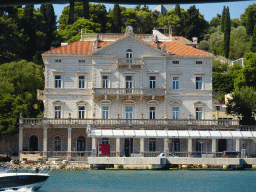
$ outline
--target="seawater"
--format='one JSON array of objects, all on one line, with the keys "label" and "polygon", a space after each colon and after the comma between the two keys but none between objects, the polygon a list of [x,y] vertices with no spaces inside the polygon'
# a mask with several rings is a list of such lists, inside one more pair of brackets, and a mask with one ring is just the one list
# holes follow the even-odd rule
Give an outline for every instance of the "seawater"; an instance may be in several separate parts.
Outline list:
[{"label": "seawater", "polygon": [[239,191],[246,191],[251,192],[256,191],[256,171],[254,170],[233,171],[213,170],[168,170],[164,171],[154,170],[53,170],[49,178],[38,191],[41,192],[81,192],[85,191],[96,192],[136,192],[145,191],[149,192],[162,191],[168,191],[181,192],[194,191],[198,192],[203,191],[215,192],[226,191],[224,192],[230,191],[234,192]]}]

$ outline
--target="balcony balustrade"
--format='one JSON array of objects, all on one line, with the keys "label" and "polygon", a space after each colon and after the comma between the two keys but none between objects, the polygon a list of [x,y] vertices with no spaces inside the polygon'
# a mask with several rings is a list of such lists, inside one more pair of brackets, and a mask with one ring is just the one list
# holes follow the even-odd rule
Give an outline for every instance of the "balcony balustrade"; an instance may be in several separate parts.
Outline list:
[{"label": "balcony balustrade", "polygon": [[144,63],[142,59],[138,58],[120,58],[118,59],[117,60],[116,66],[117,65],[144,65]]},{"label": "balcony balustrade", "polygon": [[219,125],[221,127],[238,126],[240,121],[236,120],[207,120],[185,119],[181,119],[177,120],[171,119],[153,119],[155,120],[149,119],[80,119],[68,118],[62,119],[46,118],[21,118],[20,121],[20,125],[27,126],[38,126],[42,127],[44,125],[60,127],[65,127],[65,125],[71,125],[75,127],[82,127],[86,128],[86,124],[90,124],[96,127],[104,128],[104,126],[108,127],[111,126],[112,128],[120,126],[125,126],[130,127],[135,126],[139,126],[155,128],[159,127],[180,126],[216,126],[216,129]]},{"label": "balcony balustrade", "polygon": [[127,88],[95,88],[94,91],[94,95],[129,95],[146,96],[153,96],[151,95],[160,96],[164,96],[165,94],[165,89],[145,89]]}]

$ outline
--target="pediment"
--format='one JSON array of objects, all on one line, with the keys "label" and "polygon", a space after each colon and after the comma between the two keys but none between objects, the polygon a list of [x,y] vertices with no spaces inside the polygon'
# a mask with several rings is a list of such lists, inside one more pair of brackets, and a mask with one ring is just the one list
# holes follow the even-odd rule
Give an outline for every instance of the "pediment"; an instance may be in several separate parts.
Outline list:
[{"label": "pediment", "polygon": [[169,105],[174,106],[181,106],[183,104],[179,101],[174,101],[169,103],[171,104]]},{"label": "pediment", "polygon": [[116,56],[120,58],[125,58],[126,54],[126,50],[130,49],[134,52],[134,57],[132,58],[138,58],[138,56],[136,57],[136,53],[140,52],[143,53],[139,55],[139,57],[146,56],[165,56],[169,57],[169,55],[164,52],[160,49],[158,49],[138,38],[133,36],[134,35],[127,35],[122,38],[115,41],[114,42],[107,45],[102,48],[95,51],[90,54],[92,56]]},{"label": "pediment", "polygon": [[159,104],[160,103],[156,100],[149,100],[147,103],[147,105],[154,105],[154,106]]},{"label": "pediment", "polygon": [[135,105],[137,103],[135,101],[131,100],[126,100],[122,103],[125,105]]},{"label": "pediment", "polygon": [[87,102],[83,101],[84,100],[80,100],[76,102],[76,105],[87,105]]},{"label": "pediment", "polygon": [[109,100],[101,100],[100,103],[101,106],[110,106],[111,105],[111,101]]},{"label": "pediment", "polygon": [[54,100],[52,103],[55,105],[64,105],[65,103],[65,102],[58,100]]},{"label": "pediment", "polygon": [[206,104],[206,103],[201,101],[197,101],[192,103],[196,106],[205,106]]}]

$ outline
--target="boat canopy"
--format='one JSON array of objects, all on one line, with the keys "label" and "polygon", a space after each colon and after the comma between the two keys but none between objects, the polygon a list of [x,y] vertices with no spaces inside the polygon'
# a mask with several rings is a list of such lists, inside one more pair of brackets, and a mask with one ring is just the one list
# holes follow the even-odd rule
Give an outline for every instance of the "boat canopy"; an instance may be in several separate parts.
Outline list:
[{"label": "boat canopy", "polygon": [[193,138],[198,139],[202,138],[217,139],[255,139],[256,137],[256,131],[209,131],[187,130],[121,130],[107,129],[109,130],[103,129],[92,129],[88,135],[90,137],[97,137],[118,138]]}]

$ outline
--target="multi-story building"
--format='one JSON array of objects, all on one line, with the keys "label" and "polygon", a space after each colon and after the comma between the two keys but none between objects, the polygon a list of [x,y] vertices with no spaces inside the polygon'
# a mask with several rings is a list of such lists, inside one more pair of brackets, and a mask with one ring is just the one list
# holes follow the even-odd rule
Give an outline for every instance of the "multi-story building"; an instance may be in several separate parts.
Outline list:
[{"label": "multi-story building", "polygon": [[[210,138],[202,140],[197,136],[179,136],[184,131],[189,134],[188,130],[237,130],[237,121],[232,121],[228,127],[212,118],[212,63],[213,55],[173,40],[171,35],[166,36],[157,31],[153,31],[153,35],[138,35],[134,34],[131,27],[127,27],[126,34],[85,34],[78,41],[47,51],[42,55],[45,66],[45,90],[38,90],[38,98],[44,101],[45,110],[44,119],[20,119],[20,152],[26,148],[30,151],[39,151],[44,152],[44,156],[61,155],[72,157],[80,154],[85,155],[95,155],[96,144],[110,144],[111,156],[130,156],[138,153],[144,156],[155,156],[166,149],[180,155],[202,150],[215,153],[219,151],[239,147],[237,140],[230,138],[226,139]],[[151,136],[152,130],[184,130],[181,132],[177,131],[178,136],[160,135],[156,131]],[[136,136],[136,131],[143,130],[145,134],[141,137]],[[112,130],[112,136],[104,134],[104,130]],[[92,128],[90,135],[87,128]],[[135,130],[128,134],[128,130]],[[116,132],[122,132],[121,136]]]}]

